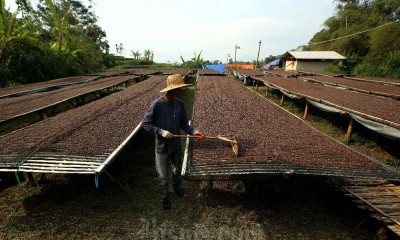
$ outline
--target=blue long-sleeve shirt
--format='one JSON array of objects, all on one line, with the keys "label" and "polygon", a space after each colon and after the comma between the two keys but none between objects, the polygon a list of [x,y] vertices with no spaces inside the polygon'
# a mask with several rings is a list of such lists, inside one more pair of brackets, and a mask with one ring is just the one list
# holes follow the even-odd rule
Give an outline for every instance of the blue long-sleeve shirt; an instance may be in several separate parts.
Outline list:
[{"label": "blue long-sleeve shirt", "polygon": [[176,138],[166,139],[161,136],[161,129],[166,130],[170,132],[175,135],[180,134],[180,129],[181,129],[188,134],[193,135],[195,130],[189,125],[185,108],[183,103],[180,99],[176,98],[171,102],[167,101],[164,97],[160,97],[151,104],[142,121],[142,127],[147,131],[155,135],[155,151],[162,154],[166,153],[170,154],[181,150],[181,142],[180,138]]}]

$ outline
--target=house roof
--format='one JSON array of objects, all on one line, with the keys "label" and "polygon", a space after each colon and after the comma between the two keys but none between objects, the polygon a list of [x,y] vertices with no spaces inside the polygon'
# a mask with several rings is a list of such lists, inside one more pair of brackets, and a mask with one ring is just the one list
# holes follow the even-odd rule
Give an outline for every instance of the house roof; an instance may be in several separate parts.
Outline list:
[{"label": "house roof", "polygon": [[345,59],[347,58],[334,51],[289,51],[282,55],[282,58],[286,58],[305,59],[319,59],[334,60],[338,60]]}]

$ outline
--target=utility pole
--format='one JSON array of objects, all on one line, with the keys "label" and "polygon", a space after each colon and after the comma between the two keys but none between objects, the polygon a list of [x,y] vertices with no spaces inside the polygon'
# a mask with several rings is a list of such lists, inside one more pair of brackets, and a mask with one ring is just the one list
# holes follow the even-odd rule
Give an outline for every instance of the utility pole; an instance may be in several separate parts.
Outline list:
[{"label": "utility pole", "polygon": [[257,43],[259,43],[258,54],[257,53],[256,65],[254,69],[254,78],[256,75],[256,70],[258,66],[258,62],[260,51],[260,49],[262,41],[261,40]]},{"label": "utility pole", "polygon": [[235,46],[235,70],[237,70],[237,67],[236,63],[237,65],[236,58],[236,50],[241,48],[240,47],[239,45],[238,47],[236,43]]}]

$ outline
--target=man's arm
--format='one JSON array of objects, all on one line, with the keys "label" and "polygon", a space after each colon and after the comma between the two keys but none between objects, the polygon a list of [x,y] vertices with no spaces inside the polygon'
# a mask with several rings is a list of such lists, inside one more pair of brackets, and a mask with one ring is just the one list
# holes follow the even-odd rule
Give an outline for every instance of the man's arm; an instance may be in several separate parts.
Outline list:
[{"label": "man's arm", "polygon": [[143,118],[142,123],[142,127],[147,131],[153,134],[160,134],[160,128],[154,125],[155,114],[156,106],[155,102],[153,102],[150,106]]}]

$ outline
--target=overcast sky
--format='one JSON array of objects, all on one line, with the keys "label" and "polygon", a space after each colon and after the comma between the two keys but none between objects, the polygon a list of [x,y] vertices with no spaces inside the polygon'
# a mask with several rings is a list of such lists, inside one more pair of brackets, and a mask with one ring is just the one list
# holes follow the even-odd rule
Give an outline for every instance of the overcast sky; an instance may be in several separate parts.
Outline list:
[{"label": "overcast sky", "polygon": [[96,14],[99,18],[99,25],[106,31],[112,54],[116,52],[115,44],[123,43],[126,57],[132,57],[131,50],[143,52],[146,48],[154,51],[154,62],[176,62],[181,63],[180,56],[188,60],[201,51],[203,59],[212,61],[219,60],[225,64],[228,54],[234,59],[235,44],[241,47],[236,52],[236,60],[251,61],[257,59],[258,41],[262,41],[259,60],[271,55],[278,55],[307,43],[315,33],[321,30],[323,22],[334,14],[335,5],[332,0],[282,0],[278,1],[266,0],[252,0],[248,1],[228,0],[204,0],[200,1],[182,0],[135,0],[131,1],[117,0],[108,1],[104,0],[97,0],[94,8]]},{"label": "overcast sky", "polygon": [[234,59],[235,49],[235,44],[241,47],[236,52],[236,60],[241,61],[251,61],[257,59],[258,43],[261,39],[260,60],[270,55],[278,55],[307,43],[315,33],[321,30],[323,22],[334,14],[335,5],[332,0],[282,0],[278,1],[266,0],[251,0],[247,1],[229,0],[136,0],[94,0],[94,13],[99,17],[98,24],[106,31],[111,53],[116,53],[116,44],[122,43],[125,49],[124,56],[132,57],[131,50],[143,52],[146,48],[154,51],[154,62],[181,62],[180,56],[189,61],[195,54],[202,52],[201,56],[205,60],[226,62],[228,54]]}]

